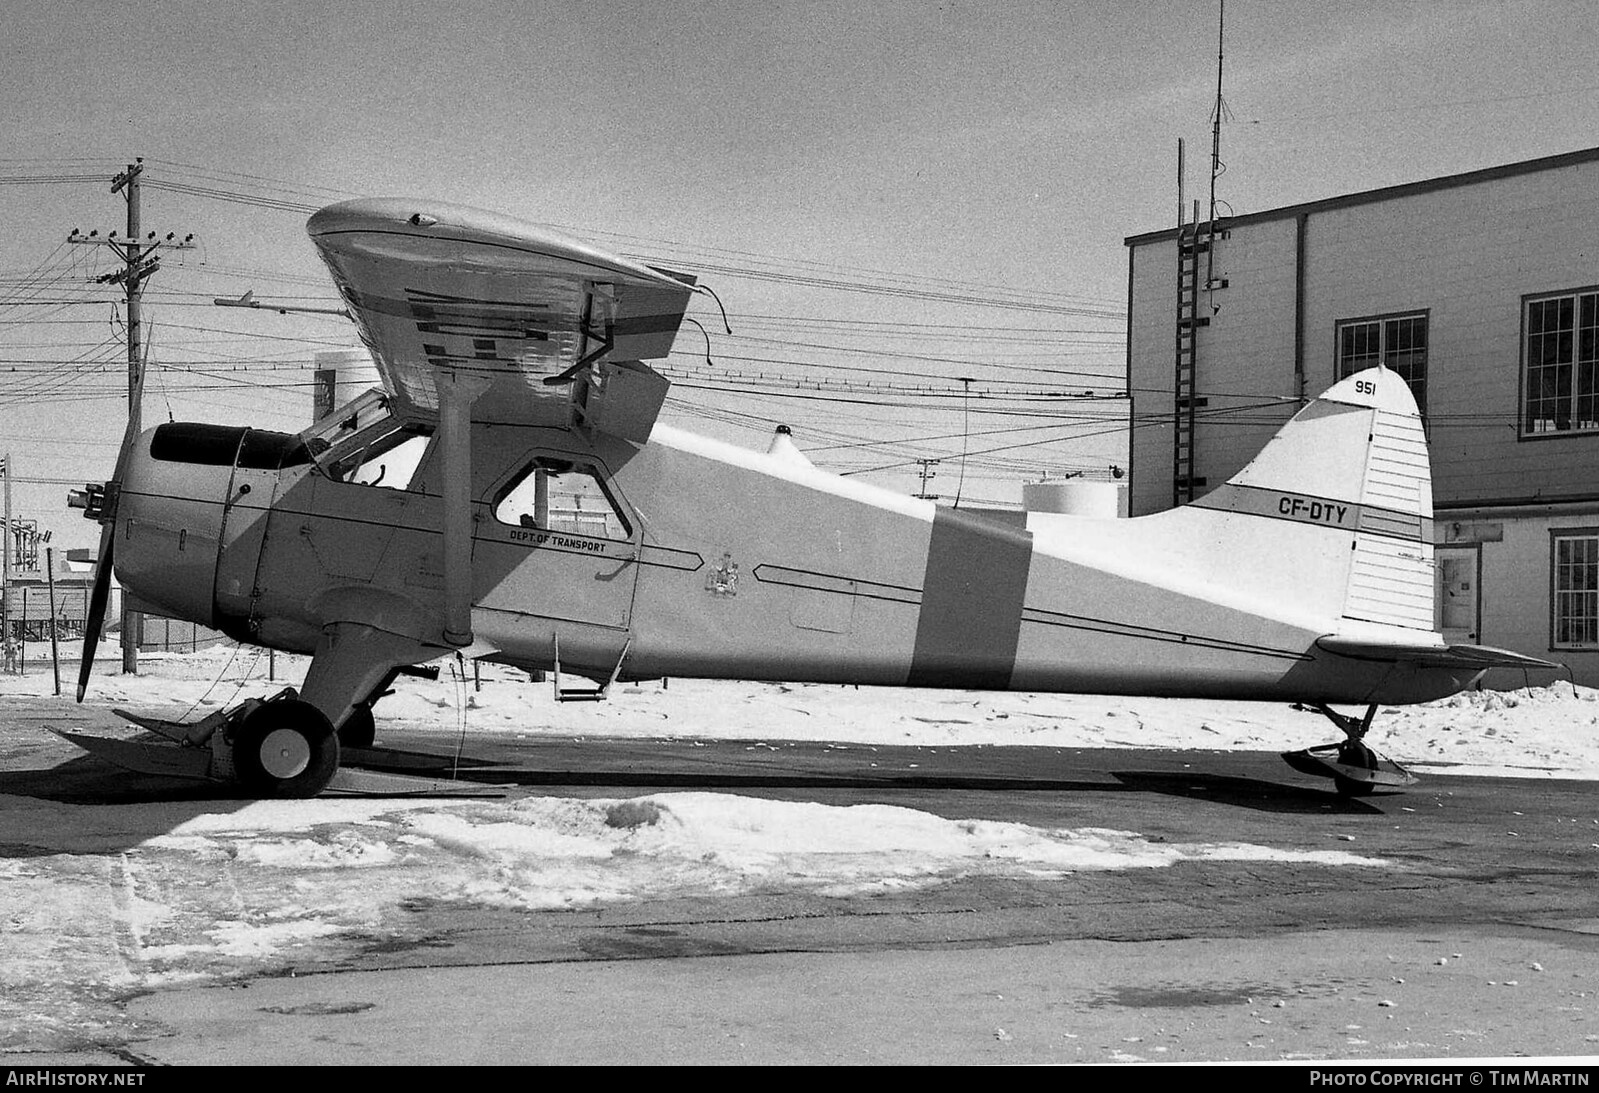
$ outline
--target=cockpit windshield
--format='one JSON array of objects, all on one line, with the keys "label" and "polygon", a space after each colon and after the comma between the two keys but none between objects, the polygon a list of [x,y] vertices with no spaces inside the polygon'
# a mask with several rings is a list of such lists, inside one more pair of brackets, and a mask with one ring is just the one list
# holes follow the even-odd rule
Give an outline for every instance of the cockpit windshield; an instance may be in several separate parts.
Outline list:
[{"label": "cockpit windshield", "polygon": [[323,418],[301,434],[319,469],[333,481],[405,490],[413,479],[427,450],[434,430],[432,424],[405,420],[394,415],[388,395],[375,388]]},{"label": "cockpit windshield", "polygon": [[373,388],[355,399],[321,418],[300,434],[314,454],[319,457],[335,445],[392,415],[389,397],[381,389]]}]

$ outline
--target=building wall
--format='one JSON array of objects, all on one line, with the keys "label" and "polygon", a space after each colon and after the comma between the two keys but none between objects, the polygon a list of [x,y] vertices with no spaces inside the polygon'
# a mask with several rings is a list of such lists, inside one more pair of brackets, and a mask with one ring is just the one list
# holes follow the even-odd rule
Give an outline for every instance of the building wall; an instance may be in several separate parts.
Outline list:
[{"label": "building wall", "polygon": [[[1211,402],[1199,412],[1195,453],[1197,472],[1212,489],[1243,468],[1295,406],[1244,408],[1248,401],[1295,395],[1295,343],[1298,335],[1305,396],[1313,397],[1336,380],[1338,322],[1417,311],[1428,314],[1427,415],[1439,523],[1454,513],[1505,511],[1502,540],[1480,543],[1480,632],[1475,641],[1570,663],[1579,681],[1599,686],[1599,651],[1550,651],[1550,527],[1599,525],[1599,505],[1568,516],[1511,515],[1509,506],[1599,498],[1599,434],[1520,435],[1524,298],[1599,284],[1599,150],[1237,219],[1217,246],[1215,268],[1230,284],[1214,296],[1220,309],[1197,337],[1197,387]],[[1129,239],[1129,381],[1134,393],[1130,508],[1135,515],[1170,508],[1177,265],[1175,240],[1166,234]]]},{"label": "building wall", "polygon": [[[1519,438],[1523,297],[1599,283],[1599,162],[1581,162],[1554,169],[1305,212],[1303,339],[1304,394],[1312,397],[1333,382],[1336,365],[1335,327],[1340,320],[1422,310],[1429,315],[1428,402],[1436,497],[1441,505],[1513,501],[1599,493],[1599,437],[1592,434]],[[1247,402],[1294,396],[1296,217],[1239,223],[1217,244],[1216,271],[1231,283],[1213,297],[1220,308],[1197,336],[1199,389],[1211,395],[1197,431],[1196,462],[1210,489],[1238,471],[1292,410],[1242,409]],[[1171,506],[1176,244],[1168,238],[1131,246],[1129,376],[1135,400],[1132,445],[1132,511],[1137,515]]]},{"label": "building wall", "polygon": [[1335,325],[1339,320],[1413,310],[1429,312],[1428,398],[1435,495],[1439,505],[1591,493],[1599,486],[1599,439],[1590,434],[1519,439],[1523,296],[1593,285],[1599,273],[1599,162],[1332,210],[1307,217],[1305,310],[1307,386],[1312,394],[1333,383],[1336,364]]},{"label": "building wall", "polygon": [[[1207,482],[1197,493],[1216,487],[1242,467],[1297,408],[1294,366],[1295,221],[1263,223],[1217,244],[1215,276],[1227,278],[1229,287],[1200,295],[1200,315],[1209,314],[1211,322],[1196,331],[1197,386],[1208,403],[1196,410],[1196,467]],[[1132,283],[1130,348],[1133,406],[1131,510],[1135,515],[1172,507],[1172,410],[1178,273],[1176,243],[1170,240],[1135,250]]]},{"label": "building wall", "polygon": [[1170,507],[1172,499],[1172,432],[1174,327],[1176,303],[1177,253],[1175,241],[1169,239],[1129,249],[1128,385],[1129,391],[1129,510],[1134,516]]}]

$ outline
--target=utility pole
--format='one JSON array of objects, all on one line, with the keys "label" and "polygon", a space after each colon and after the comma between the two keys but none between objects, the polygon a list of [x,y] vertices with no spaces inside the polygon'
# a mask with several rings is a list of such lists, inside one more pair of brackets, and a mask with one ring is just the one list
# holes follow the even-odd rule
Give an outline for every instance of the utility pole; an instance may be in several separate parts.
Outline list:
[{"label": "utility pole", "polygon": [[[126,303],[128,382],[128,435],[137,436],[141,431],[141,372],[143,363],[140,356],[140,301],[143,278],[154,271],[158,263],[153,257],[148,260],[148,269],[144,268],[140,236],[141,231],[139,178],[142,173],[142,160],[138,160],[112,181],[111,193],[125,191],[127,246],[123,255],[125,264],[123,283]],[[129,610],[125,594],[121,601],[122,665],[124,674],[135,674],[137,669],[137,648],[143,621],[142,616]]]},{"label": "utility pole", "polygon": [[[141,342],[141,298],[144,282],[160,268],[160,249],[193,249],[192,233],[179,241],[172,232],[158,240],[154,232],[142,237],[139,181],[144,169],[141,157],[112,179],[111,192],[122,194],[126,202],[126,239],[118,241],[115,232],[102,240],[95,231],[84,237],[75,228],[68,242],[109,246],[122,261],[123,268],[98,278],[99,283],[120,283],[125,291],[129,435],[137,436],[141,427],[142,374],[145,362]],[[137,648],[143,616],[129,609],[124,596],[121,609],[123,673],[131,674],[137,671]]]},{"label": "utility pole", "polygon": [[936,458],[923,458],[915,460],[919,467],[918,473],[921,480],[921,489],[915,496],[920,499],[937,499],[939,495],[928,492],[928,481],[936,476],[936,472],[932,469],[942,461]]},{"label": "utility pole", "polygon": [[59,648],[57,626],[54,573],[53,548],[46,547],[46,567],[49,593],[51,649],[54,678],[54,695],[59,696],[61,692]]}]

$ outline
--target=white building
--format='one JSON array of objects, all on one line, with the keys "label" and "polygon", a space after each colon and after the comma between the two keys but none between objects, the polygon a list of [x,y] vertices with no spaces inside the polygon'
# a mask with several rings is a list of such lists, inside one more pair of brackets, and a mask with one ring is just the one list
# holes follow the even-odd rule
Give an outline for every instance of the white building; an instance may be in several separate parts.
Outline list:
[{"label": "white building", "polygon": [[312,421],[318,420],[372,388],[382,386],[380,375],[369,351],[363,348],[318,351],[313,356]]},{"label": "white building", "polygon": [[1593,149],[1230,218],[1129,237],[1128,381],[1131,398],[1130,511],[1137,516],[1197,497],[1235,474],[1301,404],[1343,376],[1380,361],[1408,378],[1426,419],[1432,454],[1440,582],[1439,625],[1451,640],[1498,646],[1568,663],[1580,683],[1599,683],[1599,150]]}]

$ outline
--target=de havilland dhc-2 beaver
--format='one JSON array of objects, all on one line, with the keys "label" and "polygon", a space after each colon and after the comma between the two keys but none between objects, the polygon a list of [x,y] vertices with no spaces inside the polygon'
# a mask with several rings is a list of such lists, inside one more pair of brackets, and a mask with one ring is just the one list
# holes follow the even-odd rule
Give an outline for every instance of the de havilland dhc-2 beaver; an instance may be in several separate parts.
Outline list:
[{"label": "de havilland dhc-2 beaver", "polygon": [[372,744],[374,705],[399,674],[453,654],[554,674],[562,697],[601,697],[615,681],[684,677],[1286,701],[1322,710],[1346,739],[1284,757],[1352,794],[1414,780],[1362,743],[1378,705],[1430,701],[1472,686],[1490,667],[1556,668],[1513,652],[1447,644],[1435,628],[1430,468],[1423,426],[1405,381],[1381,366],[1347,377],[1303,407],[1238,475],[1192,504],[1136,519],[1106,519],[1034,513],[1019,527],[819,470],[780,428],[767,452],[750,451],[658,422],[670,382],[646,362],[667,357],[697,286],[695,277],[630,261],[501,215],[427,201],[364,198],[319,210],[307,226],[384,383],[301,433],[173,421],[125,438],[112,479],[75,499],[103,527],[78,693],[83,700],[114,569],[132,608],[213,627],[242,642],[311,656],[303,685],[187,724],[126,715],[172,741],[146,744],[74,735],[74,741],[128,766],[234,782],[258,796],[314,796],[339,776],[341,753]]}]

